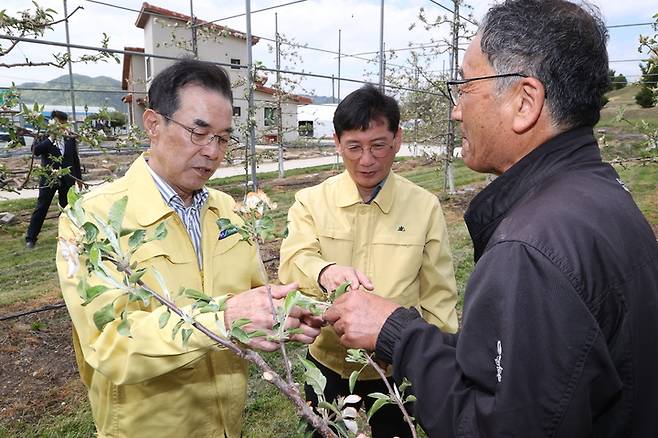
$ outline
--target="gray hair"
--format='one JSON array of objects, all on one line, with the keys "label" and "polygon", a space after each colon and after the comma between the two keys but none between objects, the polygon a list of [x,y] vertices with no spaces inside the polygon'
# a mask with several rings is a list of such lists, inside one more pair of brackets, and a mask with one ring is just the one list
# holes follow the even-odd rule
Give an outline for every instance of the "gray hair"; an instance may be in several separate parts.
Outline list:
[{"label": "gray hair", "polygon": [[[565,0],[508,0],[491,8],[484,18],[478,32],[481,36],[481,49],[497,74],[520,72],[536,78],[542,82],[545,88],[547,106],[553,122],[556,126],[566,129],[583,126],[593,126],[599,121],[603,95],[609,84],[606,44],[608,37],[608,32],[597,8],[584,2],[579,5]],[[499,92],[512,85],[518,78],[498,78],[497,85]]]}]

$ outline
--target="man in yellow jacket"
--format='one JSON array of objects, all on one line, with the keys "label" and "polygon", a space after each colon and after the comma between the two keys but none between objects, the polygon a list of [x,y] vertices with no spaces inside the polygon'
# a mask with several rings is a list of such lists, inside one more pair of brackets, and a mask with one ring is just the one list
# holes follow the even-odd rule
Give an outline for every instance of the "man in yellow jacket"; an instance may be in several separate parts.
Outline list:
[{"label": "man in yellow jacket", "polygon": [[[343,159],[346,171],[316,186],[299,191],[288,215],[288,237],[282,242],[279,274],[281,281],[297,281],[304,293],[320,296],[349,280],[353,289],[363,288],[393,300],[402,306],[416,306],[424,318],[444,331],[455,332],[458,324],[455,309],[457,298],[452,260],[445,221],[437,197],[391,171],[391,166],[401,145],[400,112],[396,101],[371,86],[366,86],[348,95],[338,106],[334,116],[334,143]],[[332,327],[326,327],[309,350],[309,359],[316,363],[327,379],[325,398],[329,400],[349,394],[348,378],[353,371],[360,369],[361,365],[345,362],[346,349],[342,347]],[[374,437],[410,436],[410,431],[397,407],[390,405],[378,411],[372,418],[370,423]],[[373,392],[387,393],[385,385],[373,369],[368,368],[362,372],[354,391],[365,400],[367,408],[374,401],[366,395]],[[306,387],[306,397],[316,405],[318,401],[312,388]]]},{"label": "man in yellow jacket", "polygon": [[[149,90],[149,107],[144,114],[144,126],[150,138],[150,150],[133,163],[124,177],[84,196],[83,206],[87,215],[107,216],[110,205],[125,196],[129,197],[122,227],[147,230],[148,235],[159,225],[165,222],[168,233],[164,240],[147,242],[134,253],[135,269],[150,268],[142,280],[158,289],[153,269],[160,274],[168,290],[174,293],[182,286],[198,290],[212,296],[233,294],[218,321],[228,327],[239,317],[252,320],[250,329],[271,329],[272,317],[265,287],[248,290],[263,284],[259,274],[259,261],[253,247],[240,239],[239,235],[221,236],[216,222],[221,216],[239,222],[232,210],[234,202],[230,196],[204,186],[224,156],[230,140],[232,113],[231,85],[227,73],[217,66],[193,60],[183,60],[167,68],[155,78]],[[159,317],[166,309],[152,301],[150,306],[133,307],[129,314],[131,337],[123,336],[117,330],[118,321],[110,322],[99,332],[93,320],[94,312],[119,297],[120,291],[107,291],[85,306],[76,289],[84,272],[69,278],[66,261],[58,250],[57,263],[63,295],[72,320],[76,357],[82,379],[87,388],[99,437],[240,437],[246,394],[247,364],[228,351],[220,348],[196,330],[184,348],[179,338],[172,339],[171,328],[159,329]],[[305,314],[292,320],[304,330],[296,339],[309,344],[319,332]],[[66,240],[75,235],[74,227],[65,214],[60,217],[59,236]],[[277,346],[263,338],[256,338],[251,347],[273,350]],[[207,313],[196,319],[210,328],[216,327],[215,314]],[[273,287],[273,296],[280,299],[297,285]],[[175,297],[176,305],[189,309],[190,299]],[[84,280],[92,284],[99,281],[93,275]]]}]

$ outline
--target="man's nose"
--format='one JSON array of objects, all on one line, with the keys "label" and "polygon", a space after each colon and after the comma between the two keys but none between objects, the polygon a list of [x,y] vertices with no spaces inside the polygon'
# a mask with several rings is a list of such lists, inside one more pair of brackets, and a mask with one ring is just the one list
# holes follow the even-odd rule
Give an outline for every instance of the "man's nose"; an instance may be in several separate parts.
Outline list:
[{"label": "man's nose", "polygon": [[371,165],[377,161],[372,153],[370,148],[363,148],[363,151],[359,159],[359,163],[363,165]]},{"label": "man's nose", "polygon": [[210,143],[204,146],[201,151],[201,154],[208,159],[214,161],[221,159],[225,152],[224,148],[221,146],[217,140],[213,139]]},{"label": "man's nose", "polygon": [[451,120],[456,121],[462,121],[462,116],[461,101],[458,101],[456,105],[452,108],[451,116]]}]

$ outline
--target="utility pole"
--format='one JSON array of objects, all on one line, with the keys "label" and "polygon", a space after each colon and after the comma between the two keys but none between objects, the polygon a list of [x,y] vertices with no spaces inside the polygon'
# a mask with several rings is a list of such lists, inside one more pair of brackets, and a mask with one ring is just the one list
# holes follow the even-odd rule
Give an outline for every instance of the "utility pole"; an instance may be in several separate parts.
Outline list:
[{"label": "utility pole", "polygon": [[338,38],[338,68],[337,89],[337,93],[338,101],[340,101],[341,95],[340,87],[341,85],[341,29],[339,29]]},{"label": "utility pole", "polygon": [[193,5],[193,0],[190,0],[190,12],[191,18],[192,24],[191,22],[192,40],[192,50],[195,58],[198,59],[197,33],[197,22],[196,18],[194,14]]},{"label": "utility pole", "polygon": [[[444,190],[447,190],[449,194],[455,193],[455,187],[453,169],[453,156],[455,145],[455,125],[452,119],[452,103],[450,103],[448,108],[448,131],[446,149],[446,155],[444,179]],[[459,64],[458,44],[459,38],[459,4],[460,0],[453,0],[454,6],[454,11],[452,25],[452,41],[450,65],[450,76],[452,80],[456,80],[458,72]]]},{"label": "utility pole", "polygon": [[384,93],[385,73],[384,48],[384,0],[381,0],[380,15],[380,36],[379,71],[379,87],[381,92]]},{"label": "utility pole", "polygon": [[280,55],[280,50],[281,42],[278,30],[278,13],[275,13],[275,32],[276,64],[276,71],[277,91],[276,95],[277,101],[277,129],[278,151],[278,174],[279,178],[283,178],[285,176],[284,172],[283,155],[283,138],[282,105],[282,95],[280,75],[281,62]]},{"label": "utility pole", "polygon": [[70,44],[69,25],[67,6],[67,0],[63,0],[64,13],[65,19],[65,30],[67,47],[69,76],[70,92],[71,106],[73,121],[73,130],[77,132],[76,115],[76,109],[74,91],[74,81],[72,67]]},{"label": "utility pole", "polygon": [[255,72],[252,71],[253,67],[252,50],[251,19],[251,15],[250,0],[245,0],[246,12],[246,34],[247,56],[247,77],[248,99],[248,115],[247,119],[248,127],[248,133],[249,153],[251,165],[252,191],[258,190],[258,185],[256,173],[257,172],[255,131],[256,117],[254,103],[254,94],[253,85]]},{"label": "utility pole", "polygon": [[336,103],[335,92],[335,77],[332,73],[332,103]]},{"label": "utility pole", "polygon": [[417,91],[414,91],[414,99],[415,115],[414,119],[413,146],[413,156],[416,157],[417,155],[417,147],[418,119],[419,115],[418,113],[419,101],[418,103],[419,95],[419,68],[417,64],[416,65],[414,77],[414,89]]}]

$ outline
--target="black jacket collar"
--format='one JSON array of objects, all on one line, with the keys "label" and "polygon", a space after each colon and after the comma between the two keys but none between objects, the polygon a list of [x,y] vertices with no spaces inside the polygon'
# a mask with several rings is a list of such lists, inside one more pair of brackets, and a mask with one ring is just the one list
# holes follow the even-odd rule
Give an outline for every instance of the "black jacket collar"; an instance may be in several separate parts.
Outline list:
[{"label": "black jacket collar", "polygon": [[547,141],[532,151],[497,178],[477,195],[471,202],[464,216],[474,247],[474,254],[475,262],[479,259],[498,224],[517,201],[536,185],[558,171],[576,163],[601,160],[600,153],[591,127],[583,127],[569,130]]}]

